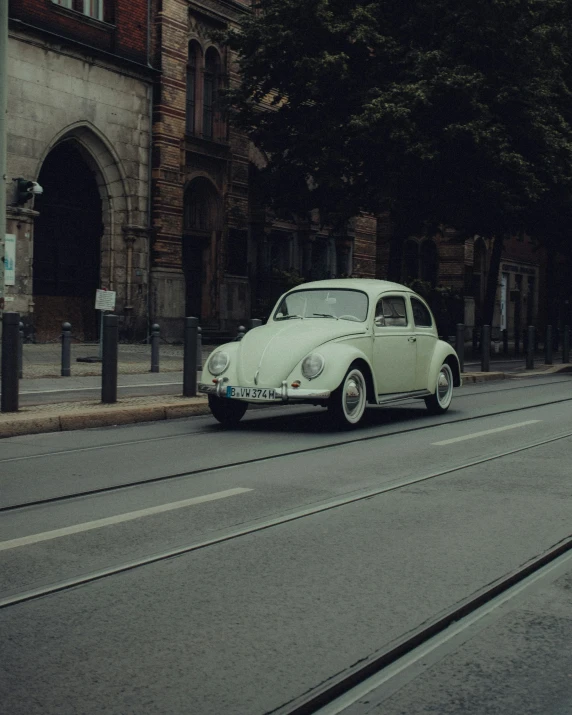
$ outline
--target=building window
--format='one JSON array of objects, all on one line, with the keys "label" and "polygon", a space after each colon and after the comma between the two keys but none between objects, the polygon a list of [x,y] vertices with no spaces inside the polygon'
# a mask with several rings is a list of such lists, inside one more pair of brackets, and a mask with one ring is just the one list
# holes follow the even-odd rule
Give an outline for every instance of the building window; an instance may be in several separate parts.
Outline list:
[{"label": "building window", "polygon": [[428,239],[421,244],[420,255],[420,275],[422,280],[428,282],[433,288],[437,284],[439,268],[439,259],[437,247],[434,241],[430,239]]},{"label": "building window", "polygon": [[186,75],[186,132],[189,134],[194,134],[196,130],[196,105],[197,85],[196,81],[197,71],[197,56],[198,48],[195,42],[190,42],[188,52],[188,59]]},{"label": "building window", "polygon": [[248,232],[245,230],[233,229],[229,229],[228,233],[227,256],[227,270],[229,274],[237,276],[248,276]]},{"label": "building window", "polygon": [[220,61],[219,56],[215,49],[211,47],[207,50],[205,58],[203,89],[203,134],[205,138],[211,139],[215,138],[215,114],[220,72]]},{"label": "building window", "polygon": [[417,279],[419,276],[419,247],[417,242],[411,238],[405,241],[403,254],[404,276],[405,281],[409,281]]},{"label": "building window", "polygon": [[66,8],[73,10],[98,20],[103,21],[104,17],[104,0],[52,0],[54,3]]}]

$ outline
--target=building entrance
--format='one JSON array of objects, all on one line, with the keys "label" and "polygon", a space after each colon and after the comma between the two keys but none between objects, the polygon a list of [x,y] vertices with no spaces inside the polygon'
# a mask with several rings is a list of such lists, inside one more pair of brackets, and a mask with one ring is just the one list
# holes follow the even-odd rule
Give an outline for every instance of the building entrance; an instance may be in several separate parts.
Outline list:
[{"label": "building entrance", "polygon": [[66,141],[56,146],[48,155],[41,169],[38,180],[45,192],[35,200],[35,208],[39,213],[34,228],[33,288],[34,300],[34,328],[37,341],[56,339],[61,333],[61,323],[68,320],[72,325],[73,334],[81,339],[92,340],[97,339],[97,319],[94,304],[100,277],[100,242],[103,231],[101,197],[95,176],[72,141]]}]

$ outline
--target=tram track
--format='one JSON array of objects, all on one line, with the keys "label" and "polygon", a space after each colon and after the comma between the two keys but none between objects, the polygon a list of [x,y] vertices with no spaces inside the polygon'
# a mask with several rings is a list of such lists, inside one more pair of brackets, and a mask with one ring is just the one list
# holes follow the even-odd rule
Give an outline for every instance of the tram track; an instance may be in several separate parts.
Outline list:
[{"label": "tram track", "polygon": [[[506,457],[572,437],[572,432],[567,432],[562,434],[498,453],[426,474],[396,481],[374,489],[361,490],[345,496],[297,509],[269,518],[260,518],[232,529],[212,538],[173,548],[163,552],[149,555],[34,589],[20,592],[0,599],[0,610],[80,587],[133,570],[188,554],[253,534],[382,495],[462,471],[483,464],[489,463]],[[370,675],[372,666],[369,662],[356,672],[355,677],[363,679]],[[572,537],[566,541],[565,549],[561,543],[559,554],[572,548]],[[491,594],[499,588],[498,584],[488,587],[489,598],[493,598]],[[292,710],[292,715],[315,712],[312,710]],[[377,669],[385,667],[377,657],[375,661]],[[312,698],[312,707],[317,707],[327,701],[315,702]],[[349,681],[344,678],[342,687],[349,688]],[[331,699],[337,696],[332,689],[327,696]],[[424,629],[425,638],[430,638],[429,630]],[[341,685],[332,686],[337,694]],[[409,638],[407,642],[409,648],[413,648],[412,642]],[[473,598],[470,602],[472,608],[476,608]],[[392,648],[393,658],[398,657]],[[531,573],[529,564],[526,573]],[[523,568],[517,573],[525,573]],[[388,659],[386,653],[383,658]]]},{"label": "tram track", "polygon": [[68,502],[75,499],[112,493],[135,488],[183,478],[207,474],[230,469],[279,460],[293,456],[318,452],[381,439],[388,437],[421,431],[438,427],[444,427],[502,415],[515,413],[566,402],[572,402],[572,396],[525,406],[513,407],[503,410],[425,424],[403,429],[397,429],[381,433],[361,435],[322,444],[231,462],[202,467],[196,469],[148,478],[134,480],[120,484],[108,485],[15,504],[0,506],[0,513],[15,512],[29,508],[59,503]]},{"label": "tram track", "polygon": [[488,614],[493,608],[498,608],[508,602],[523,590],[552,569],[565,556],[569,562],[572,551],[572,534],[517,569],[481,589],[439,616],[393,642],[390,646],[368,656],[355,665],[301,696],[270,711],[264,715],[340,715],[349,707],[390,680],[392,676],[416,665],[432,651]]}]

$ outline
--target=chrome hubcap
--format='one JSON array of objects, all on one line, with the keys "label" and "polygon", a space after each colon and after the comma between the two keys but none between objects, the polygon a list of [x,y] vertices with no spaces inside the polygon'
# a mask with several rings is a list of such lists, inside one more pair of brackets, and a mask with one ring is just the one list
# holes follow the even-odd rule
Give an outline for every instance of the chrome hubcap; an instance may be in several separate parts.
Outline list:
[{"label": "chrome hubcap", "polygon": [[452,388],[452,374],[449,367],[444,365],[441,369],[439,374],[437,386],[437,394],[439,402],[441,405],[445,406],[450,399],[450,396]]},{"label": "chrome hubcap", "polygon": [[345,399],[346,397],[346,408],[349,414],[354,412],[360,403],[361,393],[360,386],[354,378],[348,380],[346,384]]},{"label": "chrome hubcap", "polygon": [[348,376],[344,385],[343,394],[343,406],[345,414],[348,420],[353,423],[357,422],[361,417],[365,408],[365,383],[360,372],[356,371],[352,371]]}]

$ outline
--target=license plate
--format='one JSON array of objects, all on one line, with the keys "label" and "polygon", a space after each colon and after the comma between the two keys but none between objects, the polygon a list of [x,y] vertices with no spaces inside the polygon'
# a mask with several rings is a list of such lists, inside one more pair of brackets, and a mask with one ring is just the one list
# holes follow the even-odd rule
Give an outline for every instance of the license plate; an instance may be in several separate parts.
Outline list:
[{"label": "license plate", "polygon": [[275,390],[270,388],[261,388],[241,387],[227,386],[226,393],[227,398],[245,399],[254,400],[273,400],[275,397]]}]

